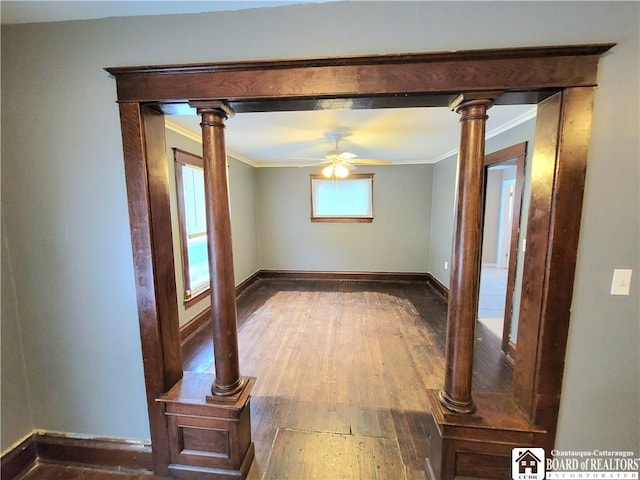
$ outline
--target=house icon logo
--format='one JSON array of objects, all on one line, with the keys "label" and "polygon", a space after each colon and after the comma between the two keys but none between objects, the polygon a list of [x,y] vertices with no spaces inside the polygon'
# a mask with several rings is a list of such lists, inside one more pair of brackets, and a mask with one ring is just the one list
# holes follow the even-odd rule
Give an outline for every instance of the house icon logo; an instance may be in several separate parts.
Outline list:
[{"label": "house icon logo", "polygon": [[512,451],[512,480],[545,480],[545,451],[541,448],[514,448]]}]

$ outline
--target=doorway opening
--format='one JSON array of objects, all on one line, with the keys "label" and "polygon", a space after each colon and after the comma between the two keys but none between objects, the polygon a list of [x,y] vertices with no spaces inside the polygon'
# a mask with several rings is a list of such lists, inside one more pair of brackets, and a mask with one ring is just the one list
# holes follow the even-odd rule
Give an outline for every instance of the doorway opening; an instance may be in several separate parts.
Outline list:
[{"label": "doorway opening", "polygon": [[[463,91],[503,92],[502,103],[537,103],[536,146],[532,162],[536,180],[531,197],[533,215],[529,215],[527,228],[530,239],[522,273],[527,283],[520,307],[521,315],[512,395],[500,397],[504,404],[518,407],[506,416],[519,418],[524,414],[528,422],[541,426],[539,444],[553,447],[561,394],[563,364],[568,332],[587,153],[598,58],[614,45],[593,45],[397,55],[339,59],[301,60],[205,65],[109,68],[117,82],[139,314],[155,474],[165,476],[172,458],[169,447],[170,433],[164,406],[155,401],[181,380],[183,370],[178,329],[175,280],[169,211],[164,134],[164,115],[176,112],[192,99],[231,99],[231,107],[238,112],[281,108],[312,109],[349,101],[352,108],[385,104],[437,105],[447,95]],[[456,446],[434,438],[430,455],[436,467],[447,466],[442,478],[453,478],[453,472],[468,472],[455,462]],[[478,456],[497,455],[485,437],[472,439]],[[477,423],[464,431],[485,435]],[[438,408],[437,396],[428,390],[433,408]],[[504,414],[498,418],[490,417],[487,425],[505,418]],[[434,421],[447,422],[449,417],[441,416]],[[504,460],[502,451],[498,452],[496,462]],[[491,438],[502,439],[493,428]],[[464,422],[475,422],[474,417],[463,417]],[[463,308],[475,308],[468,302],[462,302]],[[476,459],[467,453],[461,459]],[[454,458],[441,456],[449,451]]]},{"label": "doorway opening", "polygon": [[528,143],[523,142],[485,156],[485,200],[478,314],[478,321],[486,327],[490,333],[500,339],[503,351],[509,360],[514,361],[517,340],[518,312],[521,288],[522,258],[519,246],[524,243],[520,233],[525,231],[526,225],[521,225],[521,218],[526,218],[526,205],[523,210],[523,193],[525,181],[525,161]]}]

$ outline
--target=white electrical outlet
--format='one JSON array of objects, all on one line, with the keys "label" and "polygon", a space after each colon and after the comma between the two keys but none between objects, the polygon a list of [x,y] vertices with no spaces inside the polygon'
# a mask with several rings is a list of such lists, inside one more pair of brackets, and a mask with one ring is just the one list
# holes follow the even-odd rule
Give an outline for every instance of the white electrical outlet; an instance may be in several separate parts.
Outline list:
[{"label": "white electrical outlet", "polygon": [[448,261],[444,261],[444,269],[447,270],[448,268]]},{"label": "white electrical outlet", "polygon": [[630,295],[630,286],[631,282],[632,270],[630,269],[614,269],[613,274],[610,292],[610,295]]}]

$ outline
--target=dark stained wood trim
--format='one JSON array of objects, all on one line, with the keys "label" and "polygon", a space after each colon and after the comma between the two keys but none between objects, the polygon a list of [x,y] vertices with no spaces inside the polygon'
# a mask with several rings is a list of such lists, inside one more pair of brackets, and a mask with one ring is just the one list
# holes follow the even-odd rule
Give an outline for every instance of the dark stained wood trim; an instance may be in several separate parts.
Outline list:
[{"label": "dark stained wood trim", "polygon": [[485,166],[490,166],[496,164],[502,163],[510,159],[515,159],[526,155],[527,151],[527,142],[521,142],[488,154],[486,155],[484,160]]},{"label": "dark stained wood trim", "polygon": [[314,281],[335,280],[353,281],[392,282],[429,282],[431,275],[427,273],[411,272],[358,272],[316,271],[284,270],[260,270],[260,278],[269,279],[296,280],[310,280]]},{"label": "dark stained wood trim", "polygon": [[[180,153],[174,146],[174,165],[176,189],[176,200],[178,215],[180,243],[182,259],[182,270],[184,290],[184,305],[191,306],[188,302],[192,301],[191,290],[191,283],[189,265],[189,256],[187,230],[186,213],[186,209],[184,195],[184,180],[182,170],[184,163],[178,160]],[[187,290],[190,292],[187,296]]]},{"label": "dark stained wood trim", "polygon": [[[530,211],[527,250],[529,257],[525,256],[524,277],[529,281],[522,287],[531,290],[521,307],[514,377],[514,401],[531,419],[555,434],[560,401],[564,363],[568,333],[579,235],[588,146],[591,130],[594,88],[572,88],[550,99],[550,105],[543,107],[543,114],[563,112],[554,131],[541,132],[539,151],[537,130],[532,178],[541,184],[536,187],[536,208]],[[536,367],[526,371],[528,364]]]},{"label": "dark stained wood trim", "polygon": [[[180,327],[180,341],[182,346],[190,340],[194,335],[211,322],[212,318],[210,305],[186,323]],[[235,287],[236,298],[257,282],[260,278],[260,272],[259,270]]]},{"label": "dark stained wood trim", "polygon": [[432,406],[431,421],[426,421],[426,432],[430,440],[426,471],[428,480],[451,480],[455,478],[494,479],[502,479],[511,478],[511,452],[513,447],[547,447],[548,432],[531,422],[517,410],[508,394],[498,393],[476,393],[477,412],[473,415],[461,415],[451,414],[440,405],[436,390],[427,390],[426,394]]},{"label": "dark stained wood trim", "polygon": [[151,445],[147,443],[135,442],[119,439],[105,438],[80,438],[67,436],[62,434],[45,432],[36,434],[35,439],[39,460],[61,462],[65,464],[78,464],[110,469],[124,469],[150,472],[153,467]]},{"label": "dark stained wood trim", "polygon": [[[154,261],[158,259],[155,255],[152,230],[153,226],[150,208],[150,179],[148,170],[144,123],[148,110],[135,103],[120,103],[120,112],[130,224],[142,350],[151,438],[153,446],[154,472],[158,475],[166,475],[169,462],[169,453],[167,425],[163,407],[155,400],[172,386],[166,363],[174,360],[163,349],[162,333],[163,324],[167,322],[161,317],[156,296],[158,278],[154,274]],[[182,364],[175,382],[181,377]],[[153,184],[163,180],[151,178]],[[169,261],[173,264],[173,258]]]},{"label": "dark stained wood trim", "polygon": [[513,365],[515,357],[516,353],[516,346],[513,342],[509,341],[508,342],[507,350],[506,352],[507,356],[507,360],[509,360]]},{"label": "dark stained wood trim", "polygon": [[362,56],[333,57],[314,59],[266,60],[217,63],[186,64],[150,66],[112,67],[104,68],[114,75],[159,74],[172,74],[178,71],[187,73],[261,70],[331,66],[379,64],[384,65],[449,60],[480,60],[502,58],[530,58],[556,56],[568,56],[599,55],[607,51],[616,44],[588,44],[561,46],[551,46],[495,49],[483,50],[469,50],[417,53],[394,54]]},{"label": "dark stained wood trim", "polygon": [[198,303],[210,294],[210,289],[208,285],[207,287],[198,292],[197,294],[190,297],[190,298],[183,301],[183,304],[187,309]]},{"label": "dark stained wood trim", "polygon": [[160,322],[165,364],[165,388],[174,385],[182,376],[182,362],[179,342],[175,341],[179,334],[179,325],[173,242],[173,236],[170,211],[170,194],[168,182],[168,163],[166,159],[165,130],[164,115],[149,107],[142,107],[148,176],[156,181],[149,182],[149,202],[152,225],[154,265],[154,272],[158,279],[156,283],[156,300],[160,317],[166,319]]},{"label": "dark stained wood trim", "polygon": [[14,480],[37,462],[48,462],[68,465],[73,464],[109,470],[127,470],[133,473],[150,473],[153,467],[151,445],[147,443],[111,438],[83,438],[50,432],[37,432],[32,434],[2,457],[1,480]]},{"label": "dark stained wood trim", "polygon": [[480,265],[482,245],[485,182],[485,138],[487,111],[500,93],[488,92],[479,96],[462,94],[452,101],[450,108],[460,115],[460,144],[457,162],[456,201],[454,212],[454,226],[447,316],[445,358],[445,378],[439,397],[443,406],[452,412],[471,415],[475,410],[472,394],[473,353],[479,296]]},{"label": "dark stained wood trim", "polygon": [[[310,221],[313,223],[372,223],[374,218],[373,215],[373,202],[374,194],[373,189],[374,185],[374,173],[363,173],[361,174],[350,174],[346,179],[329,179],[321,174],[310,174]],[[369,179],[371,183],[371,201],[372,217],[362,217],[350,216],[336,217],[316,216],[314,215],[313,182],[315,180],[321,180],[339,182],[342,180],[351,180],[354,179]]]},{"label": "dark stained wood trim", "polygon": [[189,258],[185,200],[183,182],[182,166],[189,166],[203,169],[203,161],[201,157],[173,146],[175,176],[179,225],[179,230],[182,259],[182,270],[184,289],[184,299],[183,304],[187,309],[197,303],[209,293],[209,287],[204,288],[194,291],[191,284],[190,272],[188,267],[189,263]]},{"label": "dark stained wood trim", "polygon": [[211,392],[218,397],[232,396],[242,389],[245,382],[240,372],[237,333],[237,312],[235,291],[232,238],[229,198],[228,172],[224,132],[227,109],[223,102],[215,101],[206,104],[193,104],[201,118],[205,211],[207,233],[213,344],[215,379]]},{"label": "dark stained wood trim", "polygon": [[180,327],[180,341],[181,345],[183,345],[203,328],[211,322],[211,309],[209,305],[201,312],[196,315],[190,320],[186,323]]},{"label": "dark stained wood trim", "polygon": [[[345,59],[257,62],[213,65],[114,68],[109,70],[116,78],[122,133],[144,369],[156,475],[166,475],[168,461],[167,424],[161,407],[155,406],[156,399],[168,390],[182,374],[179,353],[180,345],[176,313],[161,298],[174,284],[172,297],[177,305],[174,277],[161,264],[173,264],[173,258],[155,251],[155,247],[166,241],[170,225],[162,209],[165,188],[168,181],[157,164],[162,135],[146,104],[154,105],[163,111],[188,107],[189,100],[225,99],[237,111],[309,110],[315,105],[319,108],[371,108],[376,98],[387,106],[424,106],[426,101],[441,102],[453,93],[504,89],[501,104],[512,104],[553,98],[553,94],[567,88],[596,86],[598,57],[615,44],[577,46],[526,48],[362,57]],[[525,329],[520,325],[514,375],[514,399],[520,408],[537,418],[550,419],[556,415],[563,362],[566,346],[564,331],[568,319],[567,292],[556,296],[538,290],[537,279],[542,279],[543,286],[566,290],[563,280],[573,284],[576,240],[573,236],[576,225],[572,223],[566,241],[560,220],[572,195],[564,199],[552,197],[571,189],[572,180],[580,180],[577,174],[561,175],[562,188],[548,191],[548,203],[541,194],[536,197],[541,214],[532,229],[538,232],[540,243],[534,247],[529,236],[527,251],[543,249],[542,264],[530,271],[529,283],[524,285],[525,296],[532,295],[524,304]],[[557,107],[554,115],[538,115],[537,126],[546,131],[561,118],[564,125],[582,124],[582,113],[565,103]],[[566,249],[569,261],[558,263],[568,268],[564,273],[555,271],[547,260],[547,249],[550,257]],[[549,358],[539,357],[538,346],[550,344],[554,333],[561,335]],[[535,390],[546,375],[554,377],[542,397],[534,401]],[[520,360],[521,334],[531,343],[530,354]],[[538,371],[550,365],[560,367],[556,373]],[[561,317],[559,327],[550,326],[556,313]],[[559,162],[570,154],[568,147],[558,158]],[[571,213],[580,218],[580,204]],[[555,144],[548,153],[555,158]],[[588,144],[588,134],[582,140]]]},{"label": "dark stained wood trim", "polygon": [[358,217],[310,217],[310,221],[313,223],[372,223],[374,219],[371,217],[362,218]]},{"label": "dark stained wood trim", "polygon": [[428,282],[436,291],[439,294],[446,300],[448,301],[449,291],[448,287],[447,287],[436,278],[432,274],[428,273]]},{"label": "dark stained wood trim", "polygon": [[238,297],[257,282],[259,281],[260,277],[260,270],[258,270],[235,287],[235,291],[236,297]]},{"label": "dark stained wood trim", "polygon": [[558,93],[538,105],[531,171],[531,197],[527,223],[527,244],[523,262],[523,278],[518,330],[516,355],[514,359],[513,394],[514,401],[521,410],[531,417],[533,416],[533,396],[538,350],[538,339],[542,328],[541,315],[547,269],[547,251],[553,191],[553,186],[562,102],[562,93]]},{"label": "dark stained wood trim", "polygon": [[591,132],[595,88],[571,88],[564,91],[562,101],[562,111],[551,210],[544,295],[540,320],[542,333],[537,342],[537,361],[534,380],[532,420],[555,434],[560,402],[565,356],[570,319],[579,238],[589,142]]},{"label": "dark stained wood trim", "polygon": [[505,354],[510,355],[510,349],[516,346],[510,341],[509,334],[511,329],[513,314],[513,298],[514,294],[519,250],[518,244],[519,240],[522,199],[525,170],[525,164],[527,149],[527,142],[522,142],[489,154],[485,156],[485,167],[488,168],[494,165],[503,164],[512,164],[516,166],[516,170],[512,222],[512,226],[510,236],[510,251],[507,280],[507,286],[505,298],[505,302],[502,343],[502,349]]},{"label": "dark stained wood trim", "polygon": [[[187,166],[195,167],[203,169],[203,161],[201,157],[173,146],[175,175],[179,225],[180,232],[182,260],[182,270],[185,293],[184,305],[188,308],[197,303],[209,293],[209,286],[203,289],[194,294],[194,289],[192,288],[189,269],[188,241],[186,219],[186,208],[184,198],[184,193],[182,167]],[[186,291],[190,292],[188,296]]]},{"label": "dark stained wood trim", "polygon": [[37,460],[37,451],[34,434],[32,434],[2,456],[0,467],[0,480],[12,480],[18,477],[22,473],[31,468]]},{"label": "dark stained wood trim", "polygon": [[[228,63],[224,64],[146,67],[107,68],[108,72],[116,76],[119,101],[186,103],[189,99],[227,99],[233,108],[239,111],[234,102],[261,99],[277,99],[400,95],[408,93],[440,93],[449,94],[467,91],[550,89],[571,86],[592,86],[596,84],[596,73],[599,56],[614,44],[560,47],[487,50],[324,59]],[[274,102],[271,109],[278,109]]]},{"label": "dark stained wood trim", "polygon": [[181,164],[186,165],[202,168],[204,168],[203,163],[202,157],[187,151],[181,149],[176,147],[172,147],[174,154],[174,161]]}]

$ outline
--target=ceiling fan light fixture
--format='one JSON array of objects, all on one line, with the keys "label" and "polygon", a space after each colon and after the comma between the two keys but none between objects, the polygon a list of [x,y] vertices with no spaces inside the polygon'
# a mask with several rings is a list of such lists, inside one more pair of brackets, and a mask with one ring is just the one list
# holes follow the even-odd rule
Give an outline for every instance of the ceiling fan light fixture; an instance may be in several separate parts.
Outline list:
[{"label": "ceiling fan light fixture", "polygon": [[349,171],[344,165],[340,164],[336,164],[334,168],[334,172],[335,176],[342,179],[346,178],[349,174]]},{"label": "ceiling fan light fixture", "polygon": [[349,174],[348,168],[340,163],[333,163],[322,169],[322,175],[327,178],[338,178],[342,179],[346,178]]}]

